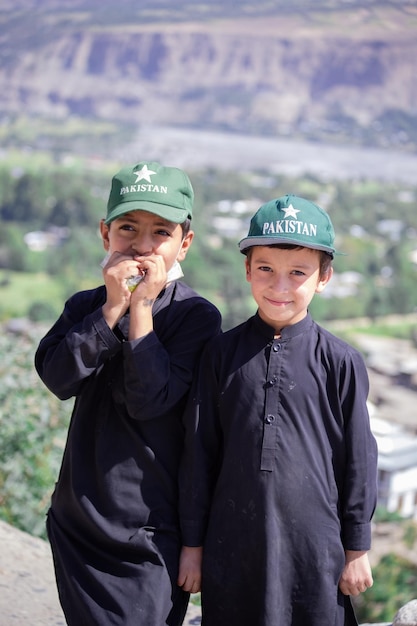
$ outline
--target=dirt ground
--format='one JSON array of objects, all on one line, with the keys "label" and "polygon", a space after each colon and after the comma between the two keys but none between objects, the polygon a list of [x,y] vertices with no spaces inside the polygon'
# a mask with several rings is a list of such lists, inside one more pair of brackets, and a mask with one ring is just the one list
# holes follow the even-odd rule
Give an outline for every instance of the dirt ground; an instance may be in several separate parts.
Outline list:
[{"label": "dirt ground", "polygon": [[[0,521],[0,626],[65,626],[66,623],[60,607],[56,589],[51,555],[48,543],[40,539],[31,536]],[[201,623],[200,609],[190,603],[184,626],[195,626]]]}]

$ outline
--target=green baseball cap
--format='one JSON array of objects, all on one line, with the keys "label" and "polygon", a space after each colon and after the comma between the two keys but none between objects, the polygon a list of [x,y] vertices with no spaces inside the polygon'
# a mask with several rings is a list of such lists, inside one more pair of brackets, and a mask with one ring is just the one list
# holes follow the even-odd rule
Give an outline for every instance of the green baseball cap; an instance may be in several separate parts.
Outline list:
[{"label": "green baseball cap", "polygon": [[194,196],[194,192],[190,181],[186,173],[177,168],[164,166],[156,162],[142,161],[135,165],[122,168],[113,178],[107,206],[106,224],[131,211],[140,210],[151,212],[169,221],[176,223],[183,223],[187,218],[191,218]]},{"label": "green baseball cap", "polygon": [[255,246],[265,246],[286,243],[324,251],[333,257],[336,252],[334,245],[335,233],[329,216],[322,208],[310,201],[290,194],[268,202],[260,207],[251,220],[248,235],[239,242],[239,248],[243,255],[247,253],[248,248]]}]

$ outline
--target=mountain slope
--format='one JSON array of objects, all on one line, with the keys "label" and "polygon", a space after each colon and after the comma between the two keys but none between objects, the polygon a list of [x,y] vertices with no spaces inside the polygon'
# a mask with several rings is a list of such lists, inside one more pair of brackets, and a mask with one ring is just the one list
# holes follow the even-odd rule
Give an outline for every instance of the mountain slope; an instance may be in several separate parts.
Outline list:
[{"label": "mountain slope", "polygon": [[[183,11],[181,21],[163,19],[167,11],[165,2],[154,3],[154,18],[148,11],[146,3],[134,11],[130,2],[121,2],[117,18],[106,3],[87,11],[85,2],[74,3],[72,11],[63,3],[44,1],[40,11],[9,11],[1,14],[2,32],[0,43],[0,114],[45,116],[63,120],[72,115],[135,125],[163,124],[273,136],[293,136],[415,149],[417,142],[417,75],[415,71],[417,7],[401,3],[397,5],[380,3],[341,10],[323,10],[327,3],[317,3],[321,10],[274,10],[269,16],[261,15],[268,3],[259,3],[260,16],[229,18],[233,4],[226,4],[223,17],[208,5],[200,20],[188,21]],[[244,2],[241,11],[248,10]]]}]

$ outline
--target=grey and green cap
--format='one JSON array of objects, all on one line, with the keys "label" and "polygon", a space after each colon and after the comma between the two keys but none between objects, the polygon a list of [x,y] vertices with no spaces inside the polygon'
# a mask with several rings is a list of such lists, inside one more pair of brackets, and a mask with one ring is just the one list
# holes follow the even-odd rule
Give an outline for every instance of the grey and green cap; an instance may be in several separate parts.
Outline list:
[{"label": "grey and green cap", "polygon": [[135,165],[122,168],[113,178],[107,208],[106,225],[130,211],[141,210],[151,212],[169,221],[179,224],[192,217],[194,194],[190,180],[185,172],[177,168],[165,166],[153,161],[142,161]]},{"label": "grey and green cap", "polygon": [[294,195],[286,195],[263,204],[251,219],[248,235],[239,242],[239,249],[244,255],[252,246],[266,246],[276,244],[292,244],[324,251],[333,256],[336,252],[334,245],[335,234],[330,218],[324,210],[312,202]]}]

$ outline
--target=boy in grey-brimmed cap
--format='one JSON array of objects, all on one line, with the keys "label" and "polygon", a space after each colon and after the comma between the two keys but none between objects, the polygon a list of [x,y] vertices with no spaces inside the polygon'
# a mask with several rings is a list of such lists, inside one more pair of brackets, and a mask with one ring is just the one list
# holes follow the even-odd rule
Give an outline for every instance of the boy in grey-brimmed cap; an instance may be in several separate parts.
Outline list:
[{"label": "boy in grey-brimmed cap", "polygon": [[37,371],[47,387],[61,399],[76,398],[59,477],[52,497],[47,523],[60,599],[68,626],[180,626],[183,622],[189,594],[177,585],[178,562],[181,543],[178,520],[178,466],[183,444],[182,413],[198,358],[206,341],[220,331],[220,314],[214,306],[177,278],[182,276],[180,264],[188,252],[193,236],[190,226],[194,195],[190,180],[182,170],[144,161],[123,169],[113,177],[106,216],[100,224],[103,245],[107,253],[103,267],[104,286],[74,294],[66,303],[63,313],[40,343],[35,358]]},{"label": "boy in grey-brimmed cap", "polygon": [[332,275],[332,260],[335,253],[333,228],[329,215],[313,202],[289,194],[264,204],[252,218],[248,235],[238,245],[245,256],[246,275],[258,308],[257,313],[244,323],[208,343],[186,413],[186,446],[180,478],[181,518],[184,545],[180,568],[180,580],[199,586],[202,579],[202,613],[204,626],[351,626],[357,623],[349,598],[366,590],[373,582],[367,554],[371,537],[371,520],[376,502],[377,451],[367,412],[368,376],[360,353],[316,324],[307,311],[314,294],[322,292]]}]

